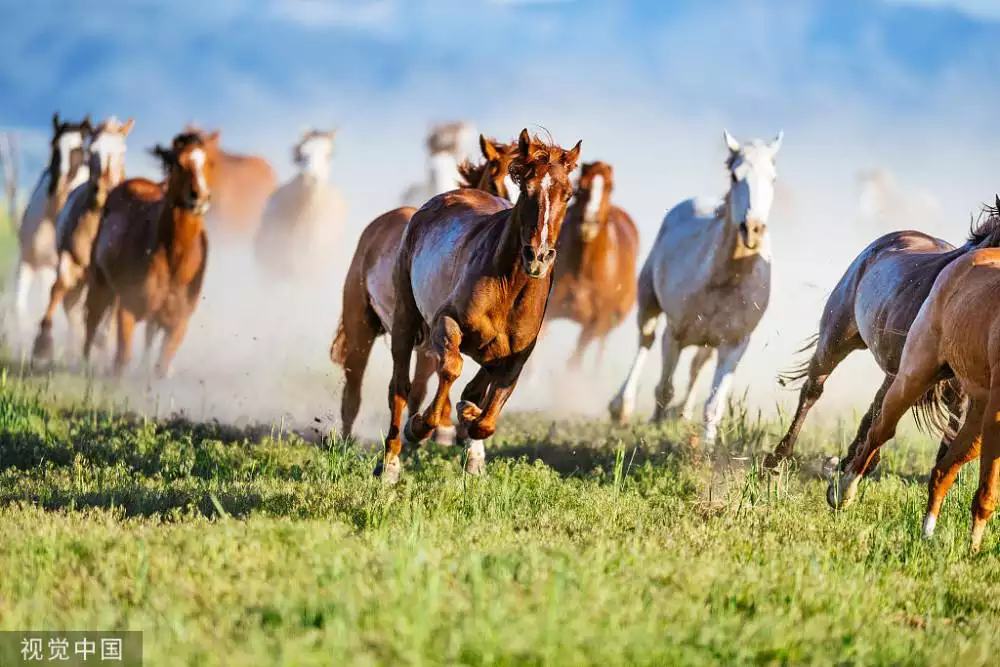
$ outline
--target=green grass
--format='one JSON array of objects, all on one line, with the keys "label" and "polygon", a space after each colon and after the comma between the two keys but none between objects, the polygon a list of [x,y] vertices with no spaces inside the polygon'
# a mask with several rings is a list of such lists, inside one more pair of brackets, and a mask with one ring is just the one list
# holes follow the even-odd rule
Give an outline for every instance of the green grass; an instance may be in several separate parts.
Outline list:
[{"label": "green grass", "polygon": [[675,443],[687,441],[682,424],[614,430],[600,422],[552,422],[539,415],[507,415],[492,444],[485,479],[464,476],[459,452],[438,449],[409,457],[400,486],[388,489],[370,477],[376,455],[345,442],[308,443],[295,436],[272,437],[215,424],[160,422],[115,412],[56,382],[10,379],[3,375],[0,390],[0,629],[143,629],[147,665],[597,664],[996,664],[1000,640],[996,631],[1000,598],[997,525],[990,527],[982,555],[968,555],[969,507],[976,471],[965,471],[946,504],[934,542],[918,538],[933,443],[912,435],[887,448],[882,479],[866,484],[857,507],[832,513],[824,501],[825,483],[807,471],[820,452],[842,448],[853,425],[803,438],[804,466],[778,478],[756,473],[755,460],[782,426],[734,414],[727,424],[731,457],[699,458]]}]

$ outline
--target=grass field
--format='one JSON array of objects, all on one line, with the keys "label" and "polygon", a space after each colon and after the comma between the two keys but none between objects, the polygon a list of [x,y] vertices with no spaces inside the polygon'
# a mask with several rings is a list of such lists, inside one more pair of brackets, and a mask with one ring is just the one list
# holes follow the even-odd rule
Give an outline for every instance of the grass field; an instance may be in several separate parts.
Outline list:
[{"label": "grass field", "polygon": [[842,449],[852,426],[806,434],[802,467],[776,478],[756,474],[755,460],[781,426],[734,414],[727,423],[729,445],[708,458],[674,443],[687,441],[683,424],[615,430],[600,422],[551,422],[539,415],[509,414],[489,448],[486,478],[466,477],[457,451],[426,451],[409,458],[401,485],[387,489],[370,476],[376,454],[349,443],[238,431],[219,424],[157,422],[112,410],[81,382],[52,378],[20,379],[9,369],[0,382],[0,629],[142,629],[149,665],[592,664],[996,664],[1000,599],[997,527],[989,529],[983,555],[967,555],[973,470],[966,470],[946,504],[936,538],[929,544],[918,538],[932,445],[927,437],[908,437],[888,448],[880,481],[865,484],[859,505],[833,514],[824,501],[825,483],[812,471],[820,453]]}]

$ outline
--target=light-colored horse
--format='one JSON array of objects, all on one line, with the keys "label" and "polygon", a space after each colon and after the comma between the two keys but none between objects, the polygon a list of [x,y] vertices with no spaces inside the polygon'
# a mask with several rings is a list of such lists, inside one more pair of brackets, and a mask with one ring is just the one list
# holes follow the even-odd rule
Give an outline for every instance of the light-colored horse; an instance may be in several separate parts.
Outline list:
[{"label": "light-colored horse", "polygon": [[466,157],[466,147],[470,144],[474,131],[470,124],[459,121],[450,123],[432,126],[426,142],[428,151],[427,180],[423,183],[414,184],[405,190],[402,199],[402,205],[419,208],[431,197],[459,188],[464,182],[459,170],[459,165]]},{"label": "light-colored horse", "polygon": [[83,307],[87,283],[86,276],[90,263],[92,245],[97,234],[108,193],[125,179],[126,139],[133,126],[133,120],[122,123],[113,115],[94,130],[89,149],[89,179],[70,193],[57,218],[56,225],[56,246],[58,255],[57,276],[52,286],[47,308],[40,325],[33,352],[34,359],[46,359],[52,355],[52,321],[59,304],[63,305],[68,320],[70,337],[69,349],[77,353],[81,350],[85,325]]},{"label": "light-colored horse", "polygon": [[19,340],[25,332],[21,330],[28,322],[29,299],[33,288],[39,286],[47,297],[56,278],[57,263],[56,234],[56,220],[68,197],[69,193],[89,180],[88,142],[93,129],[88,115],[81,123],[61,122],[57,112],[52,118],[53,128],[49,166],[42,172],[26,207],[18,233],[19,257],[15,279],[15,307],[14,312],[16,332]]},{"label": "light-colored horse", "polygon": [[724,131],[729,156],[726,162],[732,184],[723,200],[689,199],[675,206],[665,216],[650,253],[641,270],[638,283],[638,307],[639,347],[625,382],[609,406],[613,421],[626,421],[634,408],[639,378],[654,339],[659,316],[665,313],[667,322],[662,339],[662,374],[656,393],[655,422],[664,419],[673,395],[672,379],[681,350],[692,345],[698,348],[692,362],[689,385],[680,416],[690,420],[694,404],[693,386],[702,367],[717,349],[718,361],[708,401],[704,407],[704,443],[712,444],[723,416],[734,372],[769,302],[771,277],[771,252],[767,224],[775,192],[775,157],[781,145],[782,133],[770,143],[757,140],[742,144]]},{"label": "light-colored horse", "polygon": [[329,183],[330,165],[333,153],[333,141],[336,131],[308,130],[292,149],[293,159],[299,170],[297,175],[273,193],[267,203],[255,241],[255,254],[258,265],[270,275],[285,278],[314,271],[327,265],[325,259],[333,249],[346,216],[346,209],[341,192]]}]

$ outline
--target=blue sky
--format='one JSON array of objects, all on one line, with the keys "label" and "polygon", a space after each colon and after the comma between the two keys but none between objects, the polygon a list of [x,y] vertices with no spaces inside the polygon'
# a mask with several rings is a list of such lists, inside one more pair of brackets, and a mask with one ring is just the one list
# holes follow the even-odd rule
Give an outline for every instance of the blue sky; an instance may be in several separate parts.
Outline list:
[{"label": "blue sky", "polygon": [[[695,193],[721,194],[724,187],[722,127],[742,138],[771,137],[782,128],[786,136],[778,163],[779,195],[771,222],[775,251],[775,288],[770,307],[739,373],[745,378],[772,377],[815,326],[825,295],[858,250],[883,231],[857,222],[858,170],[879,167],[893,173],[906,206],[898,225],[920,227],[956,242],[966,233],[970,213],[999,189],[997,164],[1000,54],[1000,0],[653,0],[632,2],[609,0],[329,0],[106,0],[95,4],[64,0],[7,1],[0,27],[0,128],[20,130],[26,153],[25,179],[33,179],[44,163],[51,113],[135,116],[128,167],[131,174],[159,174],[142,149],[169,138],[190,120],[222,129],[225,146],[266,154],[284,177],[292,171],[287,150],[305,125],[340,127],[332,176],[346,195],[350,218],[345,248],[373,216],[397,204],[400,191],[423,175],[423,136],[430,121],[466,118],[487,133],[510,139],[523,127],[544,126],[563,145],[583,139],[584,160],[605,159],[616,167],[615,200],[635,217],[646,247],[668,206]],[[623,326],[612,339],[611,385],[619,380],[634,342],[634,331]],[[316,328],[315,359],[324,359],[330,321]],[[329,286],[323,317],[336,315],[336,286]],[[843,393],[857,399],[856,376],[847,369]],[[754,388],[763,403],[773,397]]]}]

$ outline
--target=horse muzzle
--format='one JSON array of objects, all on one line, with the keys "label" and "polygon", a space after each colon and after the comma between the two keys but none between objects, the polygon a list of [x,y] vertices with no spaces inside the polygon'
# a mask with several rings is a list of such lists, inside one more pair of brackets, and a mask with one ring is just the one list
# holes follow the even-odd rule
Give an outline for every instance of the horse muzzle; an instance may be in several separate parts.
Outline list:
[{"label": "horse muzzle", "polygon": [[740,237],[741,241],[746,248],[750,250],[757,250],[760,244],[766,229],[766,224],[755,220],[749,219],[740,224],[739,229]]},{"label": "horse muzzle", "polygon": [[556,256],[556,251],[554,248],[543,246],[537,250],[532,245],[525,245],[522,249],[521,261],[525,272],[529,277],[540,279],[545,277],[554,263]]}]

